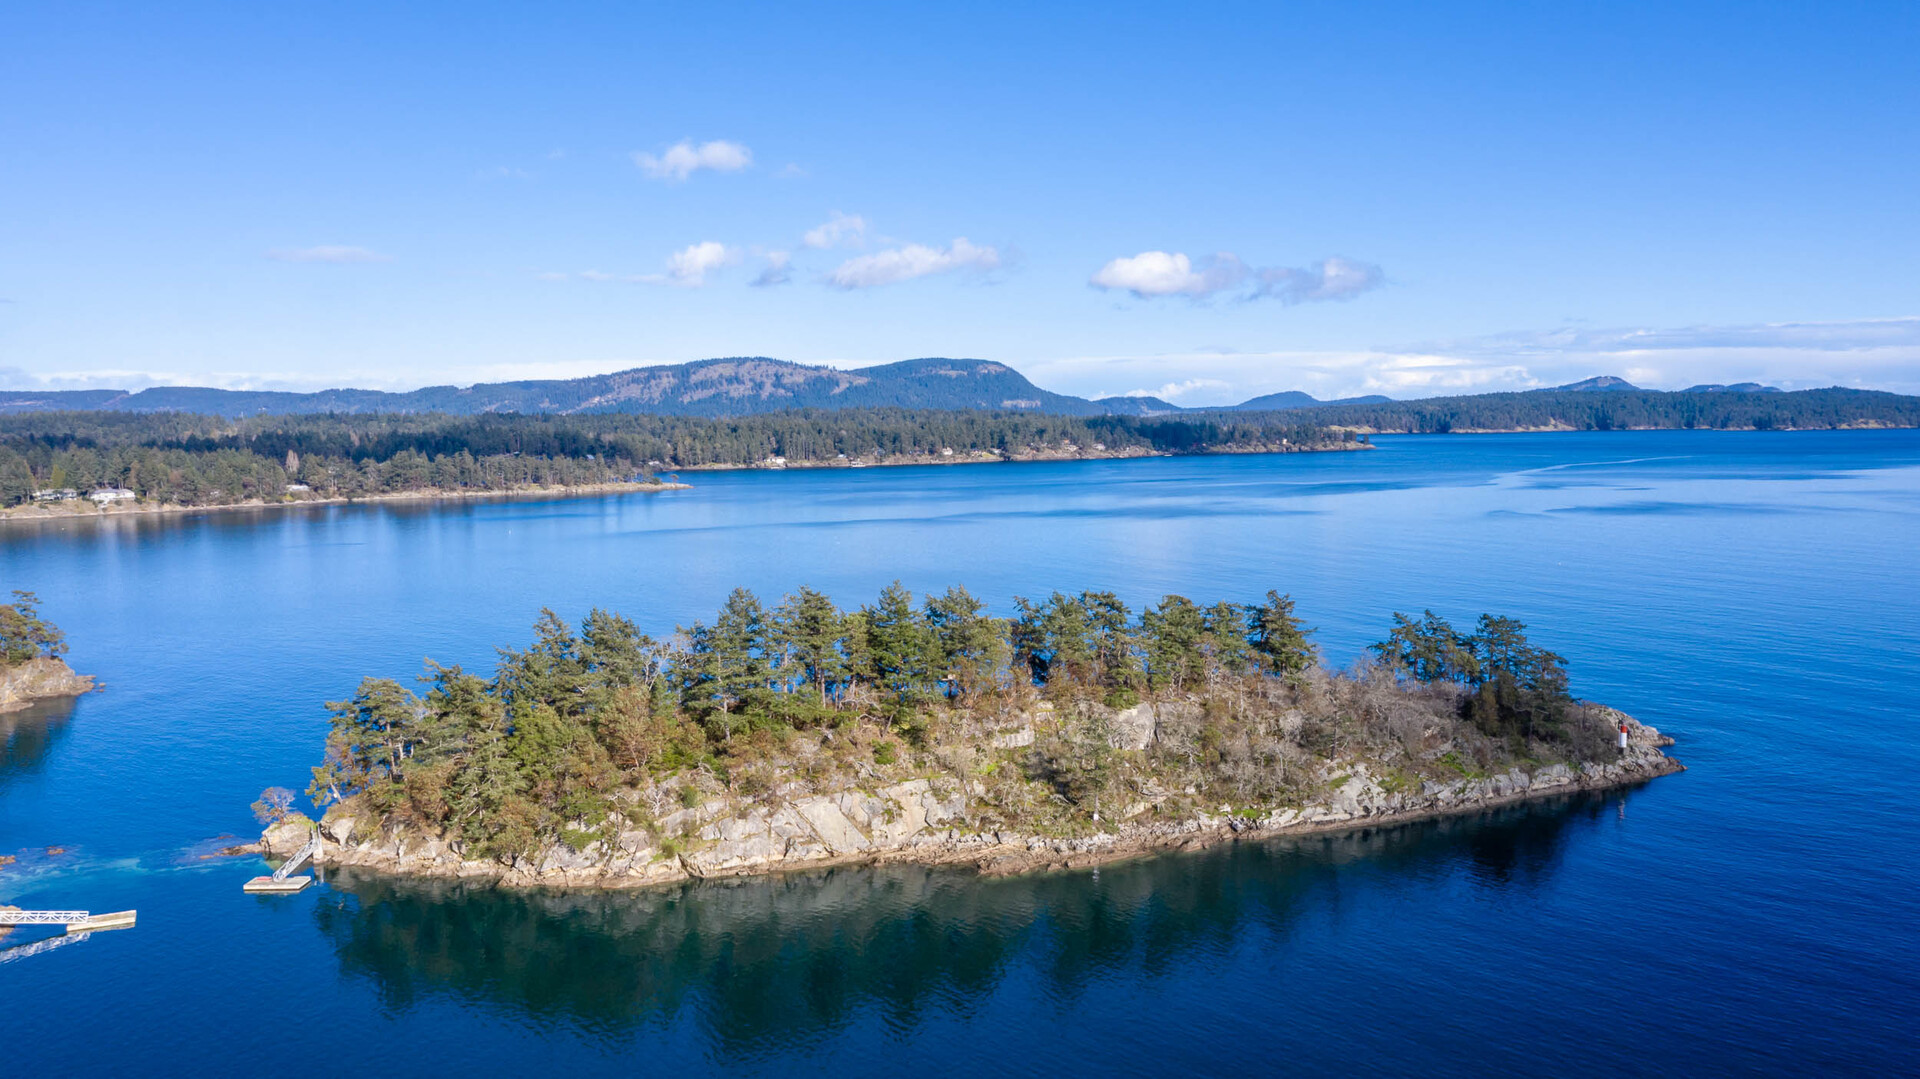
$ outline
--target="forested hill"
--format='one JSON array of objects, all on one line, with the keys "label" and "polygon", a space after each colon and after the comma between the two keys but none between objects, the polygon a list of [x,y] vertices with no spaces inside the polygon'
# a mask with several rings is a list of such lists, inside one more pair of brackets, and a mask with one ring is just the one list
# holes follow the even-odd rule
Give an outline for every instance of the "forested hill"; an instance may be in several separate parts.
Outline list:
[{"label": "forested hill", "polygon": [[1784,430],[1920,426],[1920,397],[1853,389],[1833,388],[1790,392],[1669,392],[1634,390],[1599,393],[1583,391],[1540,391],[1489,394],[1367,404],[1329,404],[1312,409],[1312,422],[1340,428],[1385,433],[1443,433],[1467,431],[1685,429]]},{"label": "forested hill", "polygon": [[918,359],[849,371],[764,358],[734,358],[647,367],[583,378],[432,387],[399,393],[359,389],[339,389],[303,393],[160,386],[139,391],[0,391],[0,412],[45,411],[185,412],[215,415],[427,413],[466,415],[489,413],[646,413],[697,416],[733,416],[806,408],[887,408],[1027,411],[1061,415],[1102,415],[1117,410],[1083,399],[1042,390],[1007,365],[979,360]]},{"label": "forested hill", "polygon": [[381,415],[261,416],[238,419],[180,413],[42,412],[0,416],[0,506],[18,505],[40,492],[124,487],[142,500],[197,505],[443,490],[510,490],[538,486],[574,486],[626,481],[653,470],[762,465],[923,463],[1352,448],[1353,435],[1330,434],[1294,413],[1250,413],[1207,417],[1053,416],[1003,412],[854,409],[796,411],[727,419],[647,415]]},{"label": "forested hill", "polygon": [[648,367],[582,378],[431,387],[401,393],[339,388],[309,393],[160,386],[139,391],[0,391],[0,415],[39,412],[156,414],[169,412],[213,416],[438,414],[443,416],[636,414],[720,418],[804,410],[899,410],[986,411],[1060,416],[1211,417],[1225,423],[1233,413],[1312,410],[1312,423],[1381,431],[1445,432],[1467,430],[1685,428],[1813,428],[1920,425],[1920,399],[1870,391],[1835,389],[1784,393],[1759,384],[1703,385],[1678,392],[1644,391],[1617,377],[1601,376],[1554,389],[1403,401],[1374,396],[1322,401],[1297,390],[1268,394],[1231,406],[1187,408],[1145,395],[1089,399],[1042,390],[1007,364],[972,359],[919,359],[849,370],[762,358],[735,358]]}]

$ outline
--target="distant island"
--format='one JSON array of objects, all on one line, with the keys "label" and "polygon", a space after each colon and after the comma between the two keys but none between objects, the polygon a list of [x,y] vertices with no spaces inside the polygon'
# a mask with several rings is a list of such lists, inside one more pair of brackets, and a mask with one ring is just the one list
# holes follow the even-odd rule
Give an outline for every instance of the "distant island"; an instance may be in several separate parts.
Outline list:
[{"label": "distant island", "polygon": [[1258,397],[1231,408],[1185,409],[1149,397],[1082,399],[1042,391],[1006,365],[972,360],[919,360],[851,371],[748,358],[659,367],[573,380],[433,388],[402,394],[347,389],[304,394],[161,388],[140,391],[0,392],[0,514],[12,516],[372,499],[664,489],[658,472],[722,468],[819,468],[1368,449],[1371,434],[1687,429],[1769,431],[1920,427],[1920,397],[1838,388],[1785,392],[1755,383],[1705,384],[1677,392],[1647,391],[1607,375],[1550,389],[1398,401],[1375,395],[1323,402],[1296,391]]},{"label": "distant island", "polygon": [[1556,389],[1434,398],[1367,404],[1334,403],[1312,410],[1313,421],[1335,429],[1366,433],[1487,433],[1541,431],[1724,430],[1768,431],[1909,428],[1920,426],[1920,398],[1873,391],[1834,388],[1786,392],[1764,387],[1701,386],[1674,392],[1640,390],[1618,379],[1597,379]]},{"label": "distant island", "polygon": [[39,700],[79,695],[95,688],[92,677],[78,675],[60,657],[68,651],[64,634],[55,626],[39,617],[38,597],[30,591],[13,590],[13,603],[0,604],[0,713],[24,709]]},{"label": "distant island", "polygon": [[[158,386],[142,390],[0,391],[0,413],[34,411],[182,412],[221,415],[436,413],[466,415],[509,412],[525,414],[637,413],[713,417],[733,417],[797,409],[888,409],[1028,412],[1062,416],[1159,415],[1189,411],[1153,398],[1126,395],[1093,400],[1042,390],[1007,364],[975,359],[916,359],[850,370],[760,357],[742,357],[653,366],[579,378],[433,387],[403,392],[340,388],[309,393]],[[1241,408],[1256,411],[1315,404],[1306,394],[1284,394],[1284,406],[1256,399]]]},{"label": "distant island", "polygon": [[1287,453],[1370,448],[1362,435],[1328,430],[1289,413],[1165,419],[1119,416],[1068,417],[1020,413],[853,409],[765,413],[728,420],[624,413],[565,415],[281,415],[237,419],[184,413],[32,412],[0,416],[0,513],[45,515],[81,510],[288,504],[352,499],[655,490],[685,485],[659,480],[660,472],[721,468],[789,468],[919,464],[959,464],[1221,453]]},{"label": "distant island", "polygon": [[[1090,399],[1043,390],[1007,364],[977,359],[922,358],[853,369],[803,364],[763,357],[740,357],[651,366],[580,378],[430,387],[402,392],[342,388],[307,393],[160,386],[141,390],[0,390],[0,414],[42,411],[130,413],[178,412],[218,416],[436,414],[455,416],[505,413],[568,415],[618,413],[726,418],[805,409],[836,411],[879,409],[1006,412],[1083,417],[1114,415],[1156,417],[1245,412],[1443,405],[1475,397],[1454,397],[1398,402],[1378,394],[1324,401],[1297,390],[1262,395],[1231,406],[1184,407],[1151,396],[1131,395]],[[1694,398],[1702,394],[1774,396],[1780,390],[1752,382],[1700,385],[1672,393],[1643,390],[1616,376],[1602,376],[1531,392],[1537,406],[1551,396],[1550,408],[1572,407],[1565,425],[1585,430],[1578,394],[1644,394],[1659,399]],[[1919,398],[1837,389],[1801,392],[1849,394],[1846,417],[1912,427]],[[1719,420],[1710,407],[1694,416],[1697,427],[1751,426],[1737,412]],[[1688,413],[1683,408],[1648,420],[1658,426],[1681,426]],[[1774,427],[1832,426],[1811,412],[1798,422],[1780,418]]]},{"label": "distant island", "polygon": [[[404,874],[491,878],[512,884],[617,887],[856,861],[914,860],[1006,872],[1074,865],[1245,834],[1374,824],[1639,782],[1681,768],[1659,749],[1672,741],[1617,711],[1572,697],[1561,657],[1531,644],[1520,622],[1486,615],[1467,633],[1433,614],[1398,616],[1368,662],[1341,674],[1325,669],[1288,596],[1206,604],[1171,595],[1136,615],[1111,592],[1015,599],[1013,618],[995,618],[963,588],[917,598],[897,584],[850,612],[804,588],[771,607],[737,589],[716,616],[657,643],[622,616],[595,609],[577,628],[546,611],[528,648],[504,651],[492,678],[430,663],[419,694],[388,678],[366,678],[351,698],[330,704],[331,730],[307,794],[321,808],[322,861]],[[260,849],[283,855],[306,843],[317,823],[291,811],[292,791],[272,787],[255,807],[268,826]]]}]

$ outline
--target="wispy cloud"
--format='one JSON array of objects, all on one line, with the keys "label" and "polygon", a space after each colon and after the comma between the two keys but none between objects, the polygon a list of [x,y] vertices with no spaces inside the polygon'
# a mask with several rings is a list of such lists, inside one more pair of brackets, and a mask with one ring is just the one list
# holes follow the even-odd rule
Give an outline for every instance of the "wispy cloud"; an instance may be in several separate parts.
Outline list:
[{"label": "wispy cloud", "polygon": [[1000,253],[994,247],[975,245],[962,236],[943,249],[912,244],[848,259],[828,275],[829,284],[842,289],[853,290],[897,283],[917,278],[959,271],[985,272],[1001,265]]},{"label": "wispy cloud", "polygon": [[789,253],[784,251],[768,251],[763,255],[765,265],[759,274],[750,282],[750,286],[762,288],[788,284],[792,279]]},{"label": "wispy cloud", "polygon": [[1091,277],[1089,284],[1098,289],[1127,292],[1140,300],[1181,296],[1198,302],[1232,292],[1241,300],[1274,299],[1286,304],[1348,300],[1380,286],[1385,279],[1380,267],[1336,256],[1305,267],[1250,267],[1234,253],[1221,252],[1195,260],[1183,253],[1154,250],[1109,261]]},{"label": "wispy cloud", "polygon": [[1908,392],[1920,387],[1920,318],[1706,325],[1669,328],[1571,326],[1415,343],[1394,351],[1449,356],[1481,364],[1525,368],[1539,384],[1553,385],[1599,374],[1616,374],[1642,386],[1679,389],[1691,384],[1759,381],[1790,388],[1835,385],[1877,386]]},{"label": "wispy cloud", "polygon": [[868,225],[862,216],[833,211],[827,221],[805,233],[802,239],[803,246],[814,249],[829,249],[841,246],[859,246],[864,242]]},{"label": "wispy cloud", "polygon": [[575,279],[598,283],[625,283],[662,284],[686,287],[699,287],[706,284],[708,273],[740,262],[741,250],[716,241],[702,241],[678,250],[667,256],[665,272],[648,274],[616,273],[593,269],[583,270],[576,273],[544,272],[536,274],[537,279],[551,281]]},{"label": "wispy cloud", "polygon": [[1137,389],[1128,391],[1121,396],[1134,397],[1152,397],[1171,402],[1183,397],[1202,391],[1231,389],[1232,384],[1224,380],[1212,378],[1190,378],[1174,382],[1169,382],[1156,389]]},{"label": "wispy cloud", "polygon": [[713,140],[696,145],[690,140],[683,140],[657,155],[645,152],[635,152],[630,156],[644,174],[652,179],[676,182],[684,181],[697,171],[733,172],[743,170],[752,164],[752,153],[745,145],[725,140]]},{"label": "wispy cloud", "polygon": [[1746,350],[1761,353],[1783,350],[1807,350],[1819,352],[1859,352],[1903,348],[1920,348],[1920,317],[1822,322],[1792,322],[1693,326],[1674,328],[1599,328],[1572,326],[1544,330],[1516,331],[1426,343],[1414,347],[1475,355],[1560,356],[1572,353],[1624,355],[1697,350]]},{"label": "wispy cloud", "polygon": [[1381,267],[1335,256],[1304,268],[1268,268],[1257,271],[1253,297],[1277,299],[1286,304],[1329,301],[1346,301],[1379,287],[1385,281]]},{"label": "wispy cloud", "polygon": [[363,263],[382,263],[392,261],[392,257],[363,247],[342,245],[319,245],[305,248],[277,248],[266,251],[266,257],[276,261],[310,263],[354,264]]},{"label": "wispy cloud", "polygon": [[1542,388],[1609,373],[1650,389],[1682,389],[1694,384],[1756,381],[1792,390],[1837,385],[1920,393],[1920,317],[1839,321],[1625,328],[1566,327],[1352,349],[1235,352],[1209,348],[1176,353],[1047,358],[1020,368],[1047,389],[1092,396],[1109,396],[1112,387],[1165,385],[1151,395],[1173,400],[1164,390],[1180,390],[1182,405],[1229,404],[1274,391],[1301,390],[1324,399],[1376,393],[1401,398]]}]

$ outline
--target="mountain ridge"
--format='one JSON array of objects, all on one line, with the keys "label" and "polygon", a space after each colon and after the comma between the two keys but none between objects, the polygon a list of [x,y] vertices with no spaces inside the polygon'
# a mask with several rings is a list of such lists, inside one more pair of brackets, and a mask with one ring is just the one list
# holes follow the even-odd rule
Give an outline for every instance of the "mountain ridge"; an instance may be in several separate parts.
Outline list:
[{"label": "mountain ridge", "polygon": [[[344,387],[308,392],[165,386],[137,390],[0,390],[0,414],[37,411],[182,412],[227,416],[308,414],[443,413],[452,415],[636,413],[718,418],[797,409],[881,408],[1018,411],[1071,416],[1123,415],[1149,417],[1222,412],[1349,408],[1402,403],[1377,394],[1323,401],[1296,389],[1258,396],[1235,405],[1184,407],[1146,394],[1089,399],[1041,389],[1008,364],[988,360],[926,357],[849,370],[762,357],[728,357],[635,368],[577,378],[430,386],[399,392]],[[1534,393],[1649,393],[1618,377],[1603,375]],[[1683,393],[1773,394],[1781,390],[1753,383],[1695,385]]]}]

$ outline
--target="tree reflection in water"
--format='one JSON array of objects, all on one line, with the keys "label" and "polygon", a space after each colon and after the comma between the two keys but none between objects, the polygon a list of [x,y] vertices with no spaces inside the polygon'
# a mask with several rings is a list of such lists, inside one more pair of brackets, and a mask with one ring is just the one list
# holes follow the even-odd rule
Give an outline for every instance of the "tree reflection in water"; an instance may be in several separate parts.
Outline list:
[{"label": "tree reflection in water", "polygon": [[0,713],[0,791],[20,777],[38,772],[55,746],[68,731],[70,721],[79,702],[78,697],[61,697],[35,702],[22,709]]},{"label": "tree reflection in water", "polygon": [[910,1032],[928,1012],[968,1014],[1018,967],[1030,968],[1056,1002],[1069,1001],[1097,979],[1121,975],[1152,980],[1212,960],[1258,936],[1284,942],[1308,906],[1339,906],[1341,874],[1353,866],[1407,880],[1459,873],[1475,887],[1533,888],[1553,872],[1572,824],[1596,819],[1623,794],[1558,799],[1484,814],[1357,831],[1227,844],[1202,852],[1170,854],[1085,871],[993,879],[958,870],[903,866],[851,867],[624,892],[518,891],[470,882],[408,880],[337,871],[315,914],[347,973],[372,979],[389,1010],[405,1010],[424,995],[441,994],[514,1010],[537,1025],[562,1024],[605,1038],[695,1019],[723,1056],[818,1044],[870,1006],[896,1031]]}]

